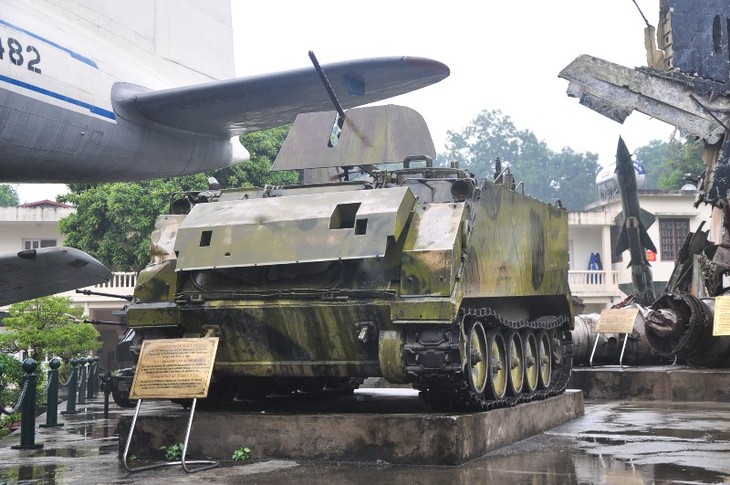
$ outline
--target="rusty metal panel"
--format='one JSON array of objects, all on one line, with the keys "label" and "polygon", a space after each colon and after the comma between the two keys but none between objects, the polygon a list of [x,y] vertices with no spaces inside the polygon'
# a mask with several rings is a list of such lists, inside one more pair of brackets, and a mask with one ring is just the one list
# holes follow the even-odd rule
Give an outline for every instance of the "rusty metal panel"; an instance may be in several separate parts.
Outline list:
[{"label": "rusty metal panel", "polygon": [[559,77],[569,81],[568,96],[578,98],[581,104],[621,124],[635,110],[678,127],[683,134],[697,136],[712,144],[717,142],[725,134],[723,125],[728,126],[727,112],[730,108],[730,100],[727,96],[727,86],[677,73],[671,75],[648,69],[631,69],[589,55],[581,55],[559,73]]},{"label": "rusty metal panel", "polygon": [[447,296],[451,293],[460,260],[462,218],[464,217],[465,203],[453,204],[429,204],[418,207],[416,218],[406,241],[402,258],[401,291],[402,295],[436,295]]},{"label": "rusty metal panel", "polygon": [[386,190],[366,190],[230,201],[196,205],[179,228],[175,249],[179,255],[177,271],[219,268],[239,267],[383,257],[389,237],[399,238],[415,203],[415,197],[408,188],[399,187]]},{"label": "rusty metal panel", "polygon": [[401,162],[406,156],[427,155],[435,159],[435,149],[427,126],[422,116],[410,108],[394,105],[348,109],[339,139],[332,142],[330,136],[338,115],[335,111],[308,113],[298,115],[272,167],[274,171],[362,165],[372,165],[387,162]]}]

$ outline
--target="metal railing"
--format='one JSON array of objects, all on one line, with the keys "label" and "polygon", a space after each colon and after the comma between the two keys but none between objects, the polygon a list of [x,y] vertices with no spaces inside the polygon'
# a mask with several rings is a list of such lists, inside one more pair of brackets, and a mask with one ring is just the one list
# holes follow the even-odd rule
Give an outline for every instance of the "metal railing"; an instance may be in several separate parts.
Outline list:
[{"label": "metal railing", "polygon": [[94,285],[93,288],[117,289],[133,290],[136,284],[137,273],[133,272],[115,272],[110,282]]},{"label": "metal railing", "polygon": [[618,291],[618,272],[609,270],[588,270],[578,271],[569,271],[568,278],[569,285],[573,293],[588,292],[611,291]]},{"label": "metal railing", "polygon": [[[59,294],[70,297],[75,303],[89,303],[94,304],[93,302],[110,300],[106,297],[110,295],[117,295],[121,297],[133,294],[137,279],[137,273],[133,272],[114,272],[110,281],[76,290],[71,290]],[[90,290],[102,293],[107,296],[92,295],[84,295],[78,294],[84,290]]]}]

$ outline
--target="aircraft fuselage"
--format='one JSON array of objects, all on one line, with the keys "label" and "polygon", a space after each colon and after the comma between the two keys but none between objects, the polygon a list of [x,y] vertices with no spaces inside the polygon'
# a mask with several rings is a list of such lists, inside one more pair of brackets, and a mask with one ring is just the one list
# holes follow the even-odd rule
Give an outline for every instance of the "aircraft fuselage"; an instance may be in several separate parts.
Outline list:
[{"label": "aircraft fuselage", "polygon": [[[112,104],[112,92],[123,71],[127,81],[139,80],[142,69],[139,61],[127,58],[113,47],[83,31],[73,35],[49,22],[38,23],[38,12],[24,9],[19,5],[4,6],[0,14],[0,180],[17,182],[87,182],[143,179],[171,176],[220,168],[232,163],[232,150],[229,137],[217,138],[128,120],[116,113]],[[171,87],[153,73],[145,80],[148,87]],[[102,63],[96,53],[100,51],[107,54],[114,52],[112,63]]]}]

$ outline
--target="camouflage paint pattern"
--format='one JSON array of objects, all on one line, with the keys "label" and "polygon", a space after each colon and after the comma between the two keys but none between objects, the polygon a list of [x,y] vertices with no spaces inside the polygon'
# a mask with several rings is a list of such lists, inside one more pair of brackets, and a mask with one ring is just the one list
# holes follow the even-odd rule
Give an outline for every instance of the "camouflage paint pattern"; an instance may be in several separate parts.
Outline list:
[{"label": "camouflage paint pattern", "polygon": [[[406,331],[451,329],[459,325],[462,306],[488,306],[522,318],[570,314],[570,295],[567,284],[567,213],[496,183],[474,181],[465,170],[432,167],[430,159],[420,164],[407,159],[394,168],[365,167],[360,179],[317,185],[221,191],[188,195],[177,207],[191,207],[185,216],[163,216],[158,222],[151,265],[142,272],[128,314],[129,326],[150,332],[169,331],[169,336],[217,335],[220,339],[214,372],[229,376],[323,377],[355,377],[384,376],[392,382],[407,382],[404,353]],[[378,129],[380,141],[351,133],[343,149],[349,157],[359,150],[380,149],[394,133]],[[310,165],[319,167],[342,162],[326,153],[323,166],[315,160]],[[309,150],[307,143],[321,143],[305,138],[294,142],[302,150]],[[297,163],[299,153],[294,149],[289,155]],[[397,117],[408,116],[408,111],[397,111]]]},{"label": "camouflage paint pattern", "polygon": [[[567,282],[568,268],[568,215],[566,211],[489,182],[485,182],[482,188],[470,236],[461,288],[465,299],[497,299],[529,297],[518,304],[527,308],[531,318],[546,314],[561,314],[571,307],[570,292]],[[529,298],[552,296],[551,303],[561,308],[542,308],[543,300]]]}]

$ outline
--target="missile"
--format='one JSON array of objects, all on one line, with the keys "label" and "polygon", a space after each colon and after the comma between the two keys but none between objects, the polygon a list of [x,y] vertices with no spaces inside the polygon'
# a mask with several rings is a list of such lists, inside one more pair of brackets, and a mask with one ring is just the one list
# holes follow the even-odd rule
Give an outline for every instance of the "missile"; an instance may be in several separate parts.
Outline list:
[{"label": "missile", "polygon": [[646,250],[657,251],[646,230],[653,221],[653,216],[640,208],[634,166],[629,152],[622,138],[619,137],[616,158],[616,172],[622,199],[622,206],[624,219],[616,247],[616,253],[619,254],[628,249],[630,253],[630,261],[628,266],[632,271],[632,281],[640,303],[646,305],[652,304],[655,298],[653,281],[649,262],[646,257]]}]

